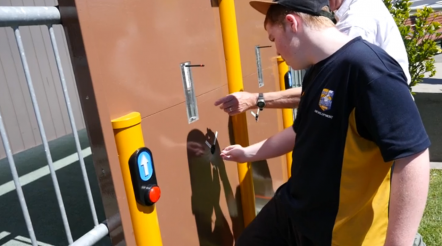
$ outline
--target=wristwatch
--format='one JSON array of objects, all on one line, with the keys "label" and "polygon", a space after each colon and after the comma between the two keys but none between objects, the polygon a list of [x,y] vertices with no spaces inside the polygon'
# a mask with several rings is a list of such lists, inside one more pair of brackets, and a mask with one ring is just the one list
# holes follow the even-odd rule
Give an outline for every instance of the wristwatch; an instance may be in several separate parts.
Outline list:
[{"label": "wristwatch", "polygon": [[262,111],[266,104],[263,96],[263,93],[259,93],[257,101],[257,106],[260,110],[261,111]]}]

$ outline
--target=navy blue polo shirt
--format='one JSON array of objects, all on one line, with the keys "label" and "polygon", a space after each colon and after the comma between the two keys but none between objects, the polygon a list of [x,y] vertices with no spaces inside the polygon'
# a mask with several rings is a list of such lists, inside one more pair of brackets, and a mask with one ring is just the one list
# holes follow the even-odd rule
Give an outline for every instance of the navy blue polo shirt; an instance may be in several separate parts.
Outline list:
[{"label": "navy blue polo shirt", "polygon": [[388,223],[388,208],[390,196],[390,172],[392,164],[395,159],[406,157],[423,151],[430,146],[430,142],[410,92],[401,66],[382,49],[357,37],[329,57],[312,66],[306,74],[303,83],[302,94],[297,117],[293,126],[296,136],[291,174],[291,178],[281,189],[282,197],[288,205],[295,224],[301,233],[319,245],[384,245]]}]

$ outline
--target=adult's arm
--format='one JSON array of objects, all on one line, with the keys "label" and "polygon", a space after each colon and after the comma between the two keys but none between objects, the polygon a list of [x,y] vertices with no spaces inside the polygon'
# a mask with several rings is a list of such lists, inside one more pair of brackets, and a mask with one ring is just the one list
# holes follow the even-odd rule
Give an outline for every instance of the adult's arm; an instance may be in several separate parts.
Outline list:
[{"label": "adult's arm", "polygon": [[[259,93],[241,92],[235,92],[217,100],[214,105],[219,107],[231,116],[242,113],[248,110],[257,108],[256,104]],[[294,108],[298,107],[300,101],[302,88],[292,88],[285,90],[280,91],[263,93],[264,99],[266,103],[265,108]]]}]

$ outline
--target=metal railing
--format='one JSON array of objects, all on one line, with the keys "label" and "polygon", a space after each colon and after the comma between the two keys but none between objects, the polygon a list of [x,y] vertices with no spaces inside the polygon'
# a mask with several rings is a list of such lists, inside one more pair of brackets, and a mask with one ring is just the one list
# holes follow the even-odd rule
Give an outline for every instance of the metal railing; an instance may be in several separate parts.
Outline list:
[{"label": "metal railing", "polygon": [[[110,233],[106,222],[99,224],[85,165],[76,125],[67,87],[53,26],[61,23],[60,11],[55,7],[43,7],[33,6],[31,7],[0,7],[0,27],[10,27],[13,29],[21,60],[33,107],[43,144],[49,169],[56,195],[67,239],[69,245],[82,245],[80,246],[92,245]],[[48,29],[57,67],[72,130],[86,190],[92,216],[95,227],[90,231],[74,242],[71,232],[65,208],[56,174],[43,123],[41,114],[33,84],[20,31],[20,26],[34,26],[37,25],[46,25]],[[12,151],[3,120],[2,116],[0,111],[0,130],[1,136],[6,153],[21,207],[32,244],[34,246],[38,245],[32,222],[15,164]]]},{"label": "metal railing", "polygon": [[291,67],[290,69],[291,73],[292,77],[291,76],[292,82],[292,88],[295,87],[302,87],[302,83],[304,75],[306,71],[307,70],[293,70]]},{"label": "metal railing", "polygon": [[[291,68],[290,67],[291,79],[290,77],[291,83],[291,88],[293,88],[302,87],[302,83],[306,70],[295,70]],[[293,119],[294,121],[297,115],[297,108],[294,108],[293,111]]]}]

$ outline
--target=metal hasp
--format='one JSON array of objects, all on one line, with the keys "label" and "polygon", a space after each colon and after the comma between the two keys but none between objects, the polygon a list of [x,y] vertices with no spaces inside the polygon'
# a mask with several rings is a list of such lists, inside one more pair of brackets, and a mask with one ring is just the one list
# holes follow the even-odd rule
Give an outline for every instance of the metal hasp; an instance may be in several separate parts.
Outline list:
[{"label": "metal hasp", "polygon": [[199,118],[197,103],[196,97],[194,89],[193,77],[192,76],[191,67],[204,67],[204,65],[200,64],[195,65],[191,65],[189,61],[180,64],[182,80],[184,92],[185,93],[186,105],[188,120],[189,124],[194,122],[198,120]]},{"label": "metal hasp", "polygon": [[112,126],[114,130],[114,134],[117,150],[119,156],[120,166],[122,174],[130,212],[136,243],[136,245],[154,245],[162,246],[162,241],[155,204],[148,206],[143,206],[138,203],[135,197],[130,169],[128,163],[131,157],[136,151],[145,146],[141,124],[141,116],[139,112],[133,112],[119,118],[112,120]]},{"label": "metal hasp", "polygon": [[47,25],[57,24],[61,23],[60,13],[57,7],[30,6],[20,7],[0,6],[0,27],[17,26]]},{"label": "metal hasp", "polygon": [[150,206],[154,204],[159,200],[161,193],[160,187],[158,187],[154,165],[152,152],[147,147],[142,147],[135,151],[132,155],[129,160],[129,166],[131,174],[133,188],[136,199],[138,203],[144,206]]},{"label": "metal hasp", "polygon": [[[223,42],[229,93],[239,92],[244,90],[242,77],[242,73],[240,53],[238,35],[234,0],[223,0],[219,2],[220,19]],[[237,163],[238,175],[240,185],[243,214],[245,227],[256,217],[255,196],[252,174],[252,167],[251,163]],[[235,142],[245,147],[249,145],[249,141],[246,116],[245,112],[231,117]]]},{"label": "metal hasp", "polygon": [[[280,89],[283,90],[289,89],[291,88],[286,88],[286,79],[286,74],[290,74],[291,71],[285,61],[281,56],[277,56],[278,69],[279,77]],[[293,123],[293,110],[288,108],[286,109],[282,109],[283,121],[283,125],[284,129],[290,127]],[[289,179],[291,177],[292,155],[292,151],[290,151],[290,152],[286,154],[287,168],[287,173]]]},{"label": "metal hasp", "polygon": [[257,45],[256,47],[255,45],[255,52],[257,65],[258,77],[258,82],[259,88],[264,86],[263,76],[262,69],[261,58],[260,49],[263,48],[267,48],[272,46],[261,46]]}]

